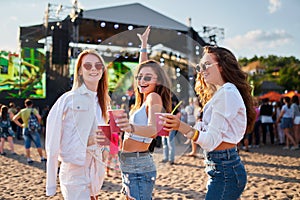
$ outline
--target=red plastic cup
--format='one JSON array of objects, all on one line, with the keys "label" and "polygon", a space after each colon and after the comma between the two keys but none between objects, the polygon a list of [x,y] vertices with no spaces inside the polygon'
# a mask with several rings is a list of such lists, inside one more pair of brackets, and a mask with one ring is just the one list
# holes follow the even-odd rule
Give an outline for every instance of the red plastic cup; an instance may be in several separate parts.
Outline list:
[{"label": "red plastic cup", "polygon": [[163,127],[163,122],[159,117],[163,115],[171,115],[168,113],[155,113],[156,119],[156,123],[157,135],[160,136],[169,136],[169,131],[164,130],[163,128],[164,126]]},{"label": "red plastic cup", "polygon": [[102,146],[106,145],[110,145],[111,135],[110,125],[108,124],[100,124],[102,125],[98,125],[98,129],[101,129],[102,131],[103,136],[104,140],[98,143],[98,144]]},{"label": "red plastic cup", "polygon": [[120,128],[117,126],[115,120],[118,119],[119,116],[125,112],[125,110],[123,109],[116,109],[114,110],[108,110],[110,122],[110,129],[112,133],[117,133],[121,132]]}]

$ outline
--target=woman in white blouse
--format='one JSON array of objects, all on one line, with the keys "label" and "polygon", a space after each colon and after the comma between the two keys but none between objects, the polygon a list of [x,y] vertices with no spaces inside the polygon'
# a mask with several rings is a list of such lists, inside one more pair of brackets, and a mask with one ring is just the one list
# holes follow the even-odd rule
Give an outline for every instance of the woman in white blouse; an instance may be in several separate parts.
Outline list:
[{"label": "woman in white blouse", "polygon": [[47,118],[46,139],[47,165],[46,196],[54,196],[56,192],[56,186],[58,166],[58,161],[61,162],[59,175],[61,191],[65,200],[78,200],[97,199],[97,195],[100,191],[105,175],[105,165],[102,161],[102,148],[97,146],[95,136],[97,129],[97,125],[107,122],[107,109],[110,98],[108,94],[108,74],[101,56],[94,50],[85,50],[79,56],[74,71],[74,80],[72,90],[65,93],[57,100],[51,109]]},{"label": "woman in white blouse", "polygon": [[[174,116],[166,116],[161,118],[164,122],[165,130],[178,130],[188,138],[199,144],[204,149],[204,153],[206,168],[205,170],[209,177],[207,185],[208,190],[205,199],[208,200],[223,199],[230,200],[239,199],[246,185],[247,179],[245,168],[241,161],[237,151],[237,145],[246,133],[252,129],[255,121],[255,112],[251,95],[252,88],[247,81],[247,74],[242,71],[235,56],[227,49],[221,47],[205,46],[200,64],[196,66],[197,74],[197,81],[195,89],[199,96],[202,104],[205,104],[203,114],[203,121],[191,127]],[[214,86],[216,90],[210,100],[206,102],[207,96],[211,95],[211,90],[210,83]]]}]

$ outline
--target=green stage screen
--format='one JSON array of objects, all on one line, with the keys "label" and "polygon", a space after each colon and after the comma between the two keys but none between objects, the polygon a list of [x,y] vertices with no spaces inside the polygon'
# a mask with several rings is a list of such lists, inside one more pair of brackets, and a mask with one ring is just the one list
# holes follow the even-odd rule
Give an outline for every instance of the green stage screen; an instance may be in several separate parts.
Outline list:
[{"label": "green stage screen", "polygon": [[29,98],[36,99],[42,99],[46,98],[46,81],[45,60],[45,54],[42,49],[27,48],[23,48],[21,52],[21,56],[17,54],[12,54],[7,52],[1,51],[0,54],[0,98],[3,99]]}]

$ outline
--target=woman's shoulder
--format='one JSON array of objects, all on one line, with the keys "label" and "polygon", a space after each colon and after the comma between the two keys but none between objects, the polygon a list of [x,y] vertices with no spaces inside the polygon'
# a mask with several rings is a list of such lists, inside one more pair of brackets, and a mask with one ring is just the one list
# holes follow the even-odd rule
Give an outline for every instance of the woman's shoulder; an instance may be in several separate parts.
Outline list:
[{"label": "woman's shoulder", "polygon": [[161,96],[157,93],[155,92],[153,92],[148,95],[146,100],[148,101],[148,100],[152,101],[150,100],[161,100]]},{"label": "woman's shoulder", "polygon": [[151,92],[153,93],[150,93],[147,97],[145,102],[146,106],[156,104],[162,104],[162,100],[161,96],[157,93],[155,92]]}]

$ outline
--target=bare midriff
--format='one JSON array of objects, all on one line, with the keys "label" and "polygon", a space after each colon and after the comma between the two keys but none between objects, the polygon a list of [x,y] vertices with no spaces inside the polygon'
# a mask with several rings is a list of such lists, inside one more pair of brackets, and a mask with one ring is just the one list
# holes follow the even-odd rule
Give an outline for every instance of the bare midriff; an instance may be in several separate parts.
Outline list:
[{"label": "bare midriff", "polygon": [[144,143],[133,140],[129,138],[128,139],[124,139],[123,143],[123,147],[122,151],[125,152],[140,152],[147,151],[150,145],[150,143]]},{"label": "bare midriff", "polygon": [[219,146],[214,149],[215,150],[223,150],[230,149],[236,147],[236,144],[229,143],[225,142],[222,142]]}]

